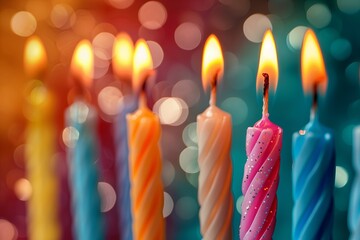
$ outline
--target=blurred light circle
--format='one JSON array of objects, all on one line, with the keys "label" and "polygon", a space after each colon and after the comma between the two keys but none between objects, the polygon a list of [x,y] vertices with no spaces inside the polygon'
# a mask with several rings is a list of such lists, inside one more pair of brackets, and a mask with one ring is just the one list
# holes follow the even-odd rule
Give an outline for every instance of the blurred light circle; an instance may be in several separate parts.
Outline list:
[{"label": "blurred light circle", "polygon": [[240,98],[234,97],[230,97],[226,99],[221,103],[221,107],[226,111],[230,113],[232,117],[232,122],[234,126],[238,125],[244,122],[247,117],[248,113],[248,108],[246,102]]},{"label": "blurred light circle", "polygon": [[14,240],[18,238],[18,232],[15,226],[10,222],[4,219],[0,219],[0,239],[3,240]]},{"label": "blurred light circle", "polygon": [[163,213],[163,217],[165,218],[169,216],[172,212],[174,207],[174,202],[171,196],[166,192],[164,192],[164,200]]},{"label": "blurred light circle", "polygon": [[115,36],[112,34],[108,32],[101,32],[95,36],[92,42],[94,53],[98,58],[105,60],[110,60],[112,57],[112,52],[113,44],[115,40]]},{"label": "blurred light circle", "polygon": [[21,178],[17,180],[14,186],[14,189],[15,193],[19,200],[23,201],[27,201],[31,196],[32,192],[32,188],[31,184],[28,180],[24,178]]},{"label": "blurred light circle", "polygon": [[360,86],[360,62],[352,62],[347,66],[345,70],[345,74],[348,80],[349,80],[354,83],[358,86]]},{"label": "blurred light circle", "polygon": [[242,194],[241,197],[240,195],[236,201],[236,209],[239,214],[243,213],[242,212],[242,205],[244,198],[244,197]]},{"label": "blurred light circle", "polygon": [[297,26],[291,30],[287,36],[287,40],[288,46],[292,49],[296,50],[300,50],[302,45],[303,38],[305,33],[308,28],[304,26]]},{"label": "blurred light circle", "polygon": [[90,11],[84,10],[78,10],[75,12],[76,16],[76,20],[72,28],[74,32],[78,35],[82,37],[88,37],[91,33],[95,27],[96,23],[96,20]]},{"label": "blurred light circle", "polygon": [[147,41],[148,46],[153,60],[153,68],[156,68],[161,65],[162,62],[164,57],[164,53],[162,47],[157,42],[153,41]]},{"label": "blurred light circle", "polygon": [[103,212],[107,212],[111,210],[114,206],[116,202],[116,193],[114,189],[109,183],[103,182],[99,182],[98,185],[98,189],[101,199],[101,211]]},{"label": "blurred light circle", "polygon": [[194,217],[197,216],[198,209],[198,205],[197,200],[191,197],[189,197],[185,196],[187,197],[182,197],[176,202],[175,207],[175,212],[179,217],[180,218],[184,220],[189,220]]},{"label": "blurred light circle", "polygon": [[109,0],[107,1],[111,4],[110,5],[118,9],[125,9],[129,7],[133,4],[135,0]]},{"label": "blurred light circle", "polygon": [[243,31],[245,36],[249,41],[257,43],[261,42],[264,34],[266,30],[271,29],[272,29],[272,25],[271,22],[268,17],[262,14],[260,14],[256,13],[248,17],[245,21],[243,25]]},{"label": "blurred light circle", "polygon": [[184,172],[189,173],[195,173],[199,172],[198,159],[198,148],[194,146],[192,146],[185,148],[180,154],[179,158],[179,162],[180,166]]},{"label": "blurred light circle", "polygon": [[352,51],[352,47],[350,42],[346,39],[341,38],[336,40],[331,44],[330,51],[333,57],[338,60],[344,60],[348,58],[351,55]]},{"label": "blurred light circle", "polygon": [[123,94],[122,93],[118,88],[112,86],[109,86],[105,87],[99,92],[98,97],[98,101],[99,107],[104,113],[108,115],[113,116],[118,114],[122,103],[123,98]]},{"label": "blurred light circle", "polygon": [[23,37],[27,37],[33,34],[35,31],[37,27],[37,22],[35,18],[30,12],[24,11],[20,11],[13,15],[13,16],[11,20],[11,28],[14,33],[18,35]]},{"label": "blurred light circle", "polygon": [[173,181],[175,177],[175,169],[173,165],[170,161],[164,161],[163,163],[162,174],[162,178],[164,186],[165,187],[170,186]]},{"label": "blurred light circle", "polygon": [[341,188],[345,186],[347,184],[349,176],[348,177],[348,173],[345,168],[340,166],[336,166],[335,184],[336,189],[337,188]]},{"label": "blurred light circle", "polygon": [[185,173],[186,178],[189,183],[195,188],[197,189],[198,187],[198,179],[199,173]]},{"label": "blurred light circle", "polygon": [[165,23],[167,19],[167,11],[163,4],[159,2],[155,1],[149,1],[142,5],[139,10],[138,15],[139,20],[142,25],[146,28],[150,29],[151,30],[155,30],[161,28]]},{"label": "blurred light circle", "polygon": [[96,79],[98,79],[104,77],[108,71],[110,66],[110,61],[99,58],[96,56],[94,59],[94,74],[93,78]]},{"label": "blurred light circle", "polygon": [[306,15],[309,22],[314,26],[318,28],[322,28],[327,26],[330,23],[332,16],[330,11],[326,5],[318,3],[311,6],[307,11]]},{"label": "blurred light circle", "polygon": [[194,81],[186,79],[185,80],[181,80],[179,81],[173,86],[171,94],[174,98],[175,97],[182,99],[187,103],[189,107],[191,107],[198,103],[200,99],[200,91],[198,85],[194,83]]},{"label": "blurred light circle", "polygon": [[202,38],[202,34],[199,27],[195,24],[191,22],[184,22],[176,28],[174,35],[174,38],[176,43],[181,49],[186,50],[192,50],[196,48],[200,43]]},{"label": "blurred light circle", "polygon": [[337,0],[337,3],[339,10],[347,14],[353,14],[359,11],[360,9],[360,1],[358,0]]},{"label": "blurred light circle", "polygon": [[168,98],[162,98],[157,101],[154,105],[153,109],[158,115],[162,124],[168,125],[177,126],[181,124],[185,121],[188,116],[189,111],[187,105],[182,99],[178,98],[170,97],[166,97]]},{"label": "blurred light circle", "polygon": [[184,144],[188,147],[192,146],[196,147],[197,145],[197,133],[196,131],[197,127],[197,123],[195,122],[193,122],[189,124],[184,128],[182,135],[182,137]]},{"label": "blurred light circle", "polygon": [[69,5],[65,4],[56,4],[52,9],[50,15],[50,20],[54,27],[61,29],[65,29],[69,28],[73,26],[76,20],[76,16],[74,13],[74,11]]},{"label": "blurred light circle", "polygon": [[64,129],[62,133],[62,139],[65,145],[70,148],[74,148],[79,137],[79,133],[77,129],[73,127],[70,126],[65,128]]}]

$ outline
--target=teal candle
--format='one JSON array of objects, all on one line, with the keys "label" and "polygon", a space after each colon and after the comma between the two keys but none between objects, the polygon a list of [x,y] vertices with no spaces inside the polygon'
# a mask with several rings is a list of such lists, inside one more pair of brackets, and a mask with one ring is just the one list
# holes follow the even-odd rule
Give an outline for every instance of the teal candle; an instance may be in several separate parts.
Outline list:
[{"label": "teal candle", "polygon": [[74,223],[74,238],[80,240],[99,240],[104,239],[104,228],[100,205],[100,196],[98,190],[98,171],[96,161],[98,157],[95,138],[97,118],[95,109],[82,101],[77,101],[66,111],[66,119],[70,132],[73,143],[68,152],[71,175],[71,180],[72,200]]},{"label": "teal candle", "polygon": [[312,92],[313,96],[313,102],[310,121],[303,129],[293,135],[292,149],[293,165],[292,183],[293,187],[293,196],[294,202],[293,213],[292,232],[293,240],[305,240],[332,239],[333,211],[334,200],[333,199],[333,193],[335,177],[335,147],[333,134],[331,130],[320,124],[317,113],[317,98],[319,90],[326,91],[327,77],[325,67],[320,47],[316,37],[312,30],[308,30],[305,34],[301,55],[301,65],[303,85],[305,92]]},{"label": "teal candle", "polygon": [[348,215],[348,224],[350,232],[350,240],[356,240],[360,239],[360,126],[358,126],[354,129],[353,136],[353,165],[355,172],[355,177],[352,185],[352,189],[350,195],[350,199]]}]

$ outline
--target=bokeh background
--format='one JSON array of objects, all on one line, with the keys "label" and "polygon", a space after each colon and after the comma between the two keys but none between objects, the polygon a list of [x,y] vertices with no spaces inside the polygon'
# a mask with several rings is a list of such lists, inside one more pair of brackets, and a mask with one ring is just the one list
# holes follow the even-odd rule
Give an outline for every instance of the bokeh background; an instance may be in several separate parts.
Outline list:
[{"label": "bokeh background", "polygon": [[360,0],[303,1],[287,0],[185,0],[181,1],[109,0],[0,0],[0,234],[5,233],[17,239],[27,239],[26,212],[26,201],[31,193],[31,187],[26,178],[24,163],[24,135],[27,120],[24,115],[25,101],[25,90],[30,80],[25,75],[23,68],[23,51],[26,38],[36,33],[43,41],[48,55],[49,65],[44,81],[56,97],[57,152],[54,157],[60,182],[60,204],[59,215],[62,225],[62,239],[72,239],[72,216],[68,178],[68,164],[66,158],[66,134],[64,123],[64,110],[69,105],[68,94],[71,87],[69,81],[69,66],[74,47],[83,37],[92,41],[96,57],[94,83],[92,88],[93,104],[97,106],[99,117],[98,138],[101,155],[98,162],[100,167],[100,188],[103,201],[102,209],[106,219],[106,239],[119,239],[116,197],[116,173],[113,122],[124,94],[123,85],[112,76],[111,51],[115,35],[122,30],[129,33],[134,41],[140,37],[147,39],[158,75],[150,93],[150,104],[162,120],[162,146],[165,193],[164,215],[167,223],[167,239],[201,239],[198,218],[197,187],[198,167],[197,163],[196,116],[206,108],[210,96],[201,89],[201,57],[204,41],[211,32],[219,37],[225,55],[225,75],[218,91],[218,105],[233,116],[233,142],[232,146],[234,211],[233,225],[234,239],[238,237],[242,196],[241,185],[245,156],[245,138],[246,128],[254,124],[261,116],[261,103],[256,95],[255,81],[261,38],[265,29],[272,28],[277,45],[280,73],[277,93],[270,101],[270,118],[284,129],[280,183],[278,192],[279,206],[274,240],[291,239],[292,188],[291,183],[291,136],[309,121],[310,97],[305,97],[301,87],[300,64],[300,50],[303,33],[307,27],[314,28],[322,48],[329,79],[329,85],[326,95],[322,96],[319,107],[321,121],[334,130],[336,139],[335,221],[333,233],[335,239],[347,239],[349,232],[347,226],[347,213],[350,189],[354,173],[352,166],[352,130],[360,121],[359,67],[360,63]]}]

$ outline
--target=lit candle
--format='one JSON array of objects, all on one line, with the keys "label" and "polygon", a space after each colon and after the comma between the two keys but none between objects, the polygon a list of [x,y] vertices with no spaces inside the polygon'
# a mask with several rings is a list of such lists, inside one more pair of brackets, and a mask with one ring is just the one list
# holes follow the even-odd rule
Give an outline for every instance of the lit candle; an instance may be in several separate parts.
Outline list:
[{"label": "lit candle", "polygon": [[137,111],[131,114],[127,115],[129,150],[129,162],[131,190],[131,201],[133,224],[133,240],[161,240],[165,239],[165,222],[162,214],[164,197],[163,186],[161,178],[162,163],[159,145],[159,141],[161,132],[160,123],[158,117],[148,109],[146,101],[146,81],[153,72],[151,54],[145,41],[141,39],[136,42],[134,55],[133,74],[133,83],[134,91],[139,94],[139,107]]},{"label": "lit candle", "polygon": [[352,189],[350,193],[350,199],[348,215],[348,224],[350,231],[350,240],[356,240],[360,239],[360,213],[359,209],[360,203],[360,126],[358,126],[354,129],[353,136],[353,166],[355,170],[355,178],[353,182]]},{"label": "lit candle", "polygon": [[68,150],[69,162],[71,169],[71,183],[74,220],[75,227],[74,232],[75,238],[80,240],[87,239],[94,239],[99,240],[104,239],[104,229],[100,207],[100,196],[98,190],[98,169],[95,161],[98,160],[96,139],[95,140],[97,119],[96,114],[96,110],[85,101],[85,94],[91,85],[93,70],[93,55],[91,43],[86,40],[82,40],[76,47],[72,60],[71,67],[72,75],[74,80],[76,91],[80,96],[75,101],[66,111],[66,121],[70,129],[70,133],[74,143]]},{"label": "lit candle", "polygon": [[335,156],[334,141],[332,131],[321,125],[318,119],[317,112],[317,99],[318,89],[325,91],[327,82],[327,77],[324,63],[320,47],[316,37],[312,30],[307,30],[304,37],[301,55],[301,68],[304,92],[312,92],[313,96],[313,103],[310,120],[304,129],[293,135],[293,147],[292,151],[293,159],[293,197],[294,201],[292,234],[294,240],[311,239],[332,239],[333,205],[333,192],[335,173]]},{"label": "lit candle", "polygon": [[118,197],[119,213],[120,235],[122,240],[132,240],[132,219],[131,215],[130,192],[129,167],[128,156],[129,157],[127,136],[126,115],[133,112],[137,109],[137,100],[133,94],[127,94],[127,91],[131,89],[131,82],[133,58],[133,43],[129,35],[125,33],[120,33],[116,38],[113,49],[113,57],[112,62],[114,75],[121,81],[124,95],[122,105],[115,124],[115,139],[118,180]]},{"label": "lit candle", "polygon": [[211,91],[210,106],[201,114],[197,118],[197,129],[199,152],[198,162],[200,171],[199,176],[199,181],[198,198],[200,205],[200,219],[201,233],[204,240],[215,239],[232,239],[232,229],[231,225],[233,208],[233,201],[231,191],[232,168],[230,156],[231,136],[231,116],[216,106],[216,87],[223,74],[224,65],[222,52],[220,44],[215,35],[210,35],[205,44],[203,53],[202,74],[203,86],[205,90],[211,85]]},{"label": "lit candle", "polygon": [[277,203],[277,197],[276,193],[279,182],[280,154],[282,143],[282,129],[269,120],[268,103],[269,88],[276,90],[278,75],[278,68],[276,48],[273,36],[270,30],[267,30],[264,36],[261,48],[259,65],[257,77],[257,90],[263,89],[263,106],[262,119],[253,125],[255,126],[247,128],[246,147],[247,160],[244,169],[244,174],[242,186],[242,190],[244,197],[242,205],[242,209],[240,231],[240,239],[244,240],[249,239],[272,239],[276,221]]},{"label": "lit candle", "polygon": [[[29,121],[26,133],[26,161],[27,175],[32,187],[32,194],[28,202],[28,225],[29,239],[34,240],[44,240],[53,239],[55,240],[60,238],[60,229],[57,212],[58,210],[58,183],[55,168],[54,156],[56,139],[55,132],[55,128],[53,124],[53,112],[54,104],[53,97],[41,81],[35,79],[31,84],[30,91],[28,98],[29,107],[27,110],[27,114]],[[34,36],[27,40],[24,56],[25,69],[28,76],[34,79],[41,78],[46,68],[46,53],[41,41],[38,37]]]}]

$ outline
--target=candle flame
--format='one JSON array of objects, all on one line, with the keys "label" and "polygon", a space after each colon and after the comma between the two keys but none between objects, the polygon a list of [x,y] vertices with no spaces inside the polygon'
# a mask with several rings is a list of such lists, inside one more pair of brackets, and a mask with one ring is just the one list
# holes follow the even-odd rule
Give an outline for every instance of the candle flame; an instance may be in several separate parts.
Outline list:
[{"label": "candle flame", "polygon": [[93,51],[91,43],[87,40],[82,40],[82,41],[78,43],[73,54],[71,65],[71,69],[72,75],[77,83],[84,88],[88,88],[91,86],[92,82],[93,72],[94,58]]},{"label": "candle flame", "polygon": [[316,85],[320,88],[323,93],[326,91],[327,85],[327,76],[324,62],[320,46],[316,36],[314,32],[310,29],[308,29],[305,34],[304,37],[301,54],[301,63],[302,83],[304,91],[308,93],[314,91],[314,86]]},{"label": "candle flame", "polygon": [[116,38],[113,48],[113,57],[112,61],[114,74],[120,79],[125,80],[131,80],[133,61],[134,46],[131,38],[128,34],[123,32],[124,33],[119,33]]},{"label": "candle flame", "polygon": [[275,92],[277,87],[278,77],[278,63],[276,47],[273,35],[271,30],[267,30],[264,35],[261,47],[259,64],[256,81],[256,85],[257,91],[262,91],[264,84],[264,80],[263,73],[267,73],[269,76],[269,86],[271,90]]},{"label": "candle flame", "polygon": [[47,63],[47,57],[45,49],[42,42],[39,37],[35,36],[31,36],[27,41],[25,46],[24,55],[24,66],[26,74],[30,77],[37,78],[35,77],[40,77],[45,71]]},{"label": "candle flame", "polygon": [[221,46],[217,37],[213,33],[206,39],[205,46],[203,51],[202,66],[202,84],[205,91],[209,85],[215,85],[218,83],[215,81],[220,81],[222,78],[224,70],[224,61]]},{"label": "candle flame", "polygon": [[143,86],[148,77],[153,74],[153,63],[150,51],[148,46],[145,40],[144,39],[140,39],[136,42],[135,47],[133,61],[133,77],[132,75],[133,83],[133,88],[135,92],[138,92]]}]

